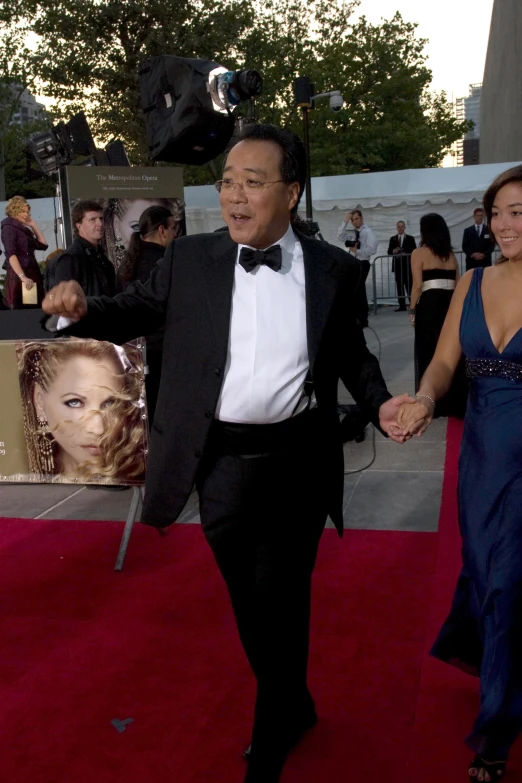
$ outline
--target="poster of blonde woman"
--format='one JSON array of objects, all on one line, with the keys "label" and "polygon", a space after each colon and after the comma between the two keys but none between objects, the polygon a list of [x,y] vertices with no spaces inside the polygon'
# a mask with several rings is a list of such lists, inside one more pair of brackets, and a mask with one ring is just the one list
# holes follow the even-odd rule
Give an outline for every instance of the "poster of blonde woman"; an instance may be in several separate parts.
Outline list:
[{"label": "poster of blonde woman", "polygon": [[148,438],[142,346],[140,342],[117,346],[106,341],[66,339],[44,341],[0,341],[0,481],[11,482],[141,485],[144,480]]}]

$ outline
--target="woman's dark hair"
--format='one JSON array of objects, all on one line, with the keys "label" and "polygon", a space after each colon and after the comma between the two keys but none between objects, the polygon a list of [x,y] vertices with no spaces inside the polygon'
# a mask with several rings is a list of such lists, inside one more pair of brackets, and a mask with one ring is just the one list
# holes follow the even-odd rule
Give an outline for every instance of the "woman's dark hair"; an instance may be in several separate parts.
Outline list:
[{"label": "woman's dark hair", "polygon": [[166,207],[157,205],[154,205],[144,210],[140,217],[138,224],[138,231],[133,233],[130,240],[118,273],[123,283],[127,284],[133,281],[135,266],[142,253],[144,241],[144,237],[157,231],[161,225],[166,229],[168,225],[169,218],[173,217],[173,212]]},{"label": "woman's dark hair", "polygon": [[[499,191],[505,186],[509,184],[515,184],[522,185],[522,166],[519,165],[509,169],[499,175],[492,183],[487,190],[483,198],[483,202],[488,224],[491,228],[493,206]],[[503,255],[496,263],[500,263],[507,260]]]},{"label": "woman's dark hair", "polygon": [[433,253],[444,261],[448,261],[453,250],[451,243],[451,236],[446,222],[442,216],[437,213],[429,213],[421,217],[420,224],[421,246],[429,248]]},{"label": "woman's dark hair", "polygon": [[[244,127],[240,134],[234,137],[227,151],[227,155],[236,144],[244,140],[261,141],[268,141],[278,145],[282,153],[282,159],[280,169],[281,180],[286,184],[291,184],[295,182],[299,183],[299,194],[297,202],[290,212],[297,212],[298,205],[305,187],[306,177],[306,157],[305,148],[299,137],[291,131],[269,124],[249,124]],[[226,157],[223,165],[226,166]]]}]

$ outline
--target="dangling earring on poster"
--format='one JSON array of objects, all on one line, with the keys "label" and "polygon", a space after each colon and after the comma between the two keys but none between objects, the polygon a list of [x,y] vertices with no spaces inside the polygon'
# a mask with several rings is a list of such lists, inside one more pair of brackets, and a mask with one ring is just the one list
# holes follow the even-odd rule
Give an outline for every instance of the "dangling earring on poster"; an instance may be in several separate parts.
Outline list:
[{"label": "dangling earring on poster", "polygon": [[51,435],[47,419],[44,414],[40,413],[37,416],[38,431],[36,433],[37,447],[41,465],[44,473],[54,474],[54,459],[53,444],[54,440]]}]

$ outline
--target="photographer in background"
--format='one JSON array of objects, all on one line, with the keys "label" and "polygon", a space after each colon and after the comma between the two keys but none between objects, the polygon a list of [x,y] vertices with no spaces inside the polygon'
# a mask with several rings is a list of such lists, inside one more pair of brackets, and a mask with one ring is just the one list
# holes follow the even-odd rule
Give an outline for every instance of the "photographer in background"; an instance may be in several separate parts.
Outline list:
[{"label": "photographer in background", "polygon": [[368,326],[368,304],[365,285],[370,269],[370,258],[377,252],[378,241],[374,231],[368,226],[364,224],[361,210],[356,209],[346,213],[344,221],[339,228],[337,237],[361,263],[362,271],[362,277],[360,283],[360,293],[358,307],[357,318],[363,328]]}]

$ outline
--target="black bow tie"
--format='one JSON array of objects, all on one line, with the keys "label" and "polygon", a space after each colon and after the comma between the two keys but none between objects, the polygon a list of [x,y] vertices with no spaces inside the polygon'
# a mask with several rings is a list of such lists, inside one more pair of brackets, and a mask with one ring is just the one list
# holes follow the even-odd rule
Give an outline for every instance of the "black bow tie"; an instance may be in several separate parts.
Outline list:
[{"label": "black bow tie", "polygon": [[274,245],[263,251],[245,247],[241,248],[239,259],[239,264],[244,268],[247,273],[251,272],[259,265],[265,265],[275,271],[280,271],[282,263],[282,253],[280,245]]}]

